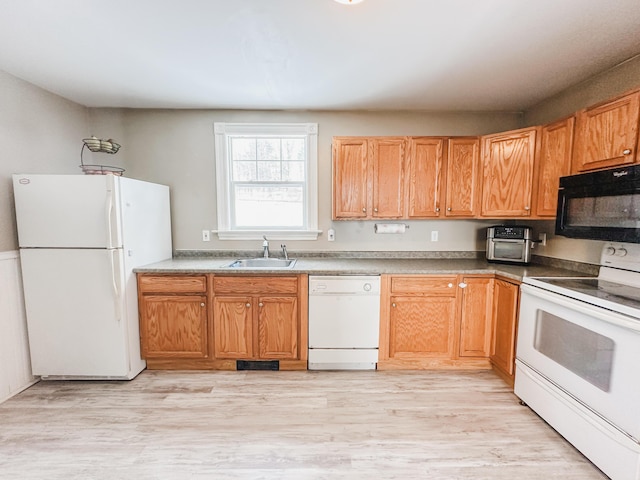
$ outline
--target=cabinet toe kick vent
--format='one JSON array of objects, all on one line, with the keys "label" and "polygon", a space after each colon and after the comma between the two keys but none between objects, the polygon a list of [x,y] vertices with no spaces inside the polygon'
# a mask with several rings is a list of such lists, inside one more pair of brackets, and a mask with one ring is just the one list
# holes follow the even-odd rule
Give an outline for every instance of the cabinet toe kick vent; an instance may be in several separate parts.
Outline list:
[{"label": "cabinet toe kick vent", "polygon": [[267,361],[256,361],[240,360],[236,360],[236,370],[258,370],[279,371],[279,360]]}]

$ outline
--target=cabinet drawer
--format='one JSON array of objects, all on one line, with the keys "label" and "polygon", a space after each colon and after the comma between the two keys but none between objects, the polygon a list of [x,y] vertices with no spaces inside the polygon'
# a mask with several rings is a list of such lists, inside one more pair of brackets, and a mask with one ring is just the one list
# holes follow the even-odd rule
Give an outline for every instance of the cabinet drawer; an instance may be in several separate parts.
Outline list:
[{"label": "cabinet drawer", "polygon": [[397,293],[438,295],[449,296],[456,296],[457,276],[437,277],[427,277],[423,276],[407,277],[391,277],[391,293]]},{"label": "cabinet drawer", "polygon": [[165,276],[147,275],[138,275],[138,282],[139,288],[142,293],[200,293],[206,292],[206,275],[183,275],[177,276],[169,275]]},{"label": "cabinet drawer", "polygon": [[249,275],[245,276],[217,276],[213,278],[213,288],[215,294],[261,294],[265,293],[296,294],[298,290],[298,278],[294,276],[254,276]]}]

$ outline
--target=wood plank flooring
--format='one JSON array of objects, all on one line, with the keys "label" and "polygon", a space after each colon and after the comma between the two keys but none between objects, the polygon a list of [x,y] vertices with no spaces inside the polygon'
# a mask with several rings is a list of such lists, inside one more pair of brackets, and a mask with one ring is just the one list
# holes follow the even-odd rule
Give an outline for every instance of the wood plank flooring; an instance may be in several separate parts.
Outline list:
[{"label": "wood plank flooring", "polygon": [[408,371],[326,372],[199,372],[147,371],[131,382],[42,382],[0,405],[0,479],[8,479],[346,479],[519,479],[605,479],[603,474],[513,395],[502,381],[491,371],[461,372]]}]

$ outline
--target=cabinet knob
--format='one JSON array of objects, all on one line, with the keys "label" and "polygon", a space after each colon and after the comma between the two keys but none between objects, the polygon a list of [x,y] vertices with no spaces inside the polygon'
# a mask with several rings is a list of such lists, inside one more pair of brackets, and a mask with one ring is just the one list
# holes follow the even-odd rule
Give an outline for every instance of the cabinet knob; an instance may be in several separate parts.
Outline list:
[{"label": "cabinet knob", "polygon": [[364,206],[362,209],[363,214],[364,213],[366,213],[366,209]]},{"label": "cabinet knob", "polygon": [[525,206],[524,209],[525,211],[529,211],[530,210],[530,206]]},{"label": "cabinet knob", "polygon": [[453,286],[453,283],[449,283],[448,286],[450,288],[454,287]]},{"label": "cabinet knob", "polygon": [[396,303],[392,303],[391,305],[394,309],[396,307]]},{"label": "cabinet knob", "polygon": [[449,207],[448,206],[447,211],[451,211],[452,209],[453,208]]},{"label": "cabinet knob", "polygon": [[463,282],[462,282],[457,285],[461,288],[466,288],[467,284]]},{"label": "cabinet knob", "polygon": [[264,305],[261,301],[258,305],[259,307],[263,307]]},{"label": "cabinet knob", "polygon": [[623,154],[626,155],[630,155],[632,151],[631,149],[625,149],[624,151],[623,149]]},{"label": "cabinet knob", "polygon": [[438,208],[437,206],[435,209],[435,212],[439,212],[440,210],[439,206]]},{"label": "cabinet knob", "polygon": [[201,307],[205,307],[205,303],[203,301],[200,305]]},{"label": "cabinet knob", "polygon": [[250,303],[246,303],[245,305],[248,309],[251,305]]},{"label": "cabinet knob", "polygon": [[378,212],[378,208],[374,208],[374,212],[378,213],[376,212]]}]

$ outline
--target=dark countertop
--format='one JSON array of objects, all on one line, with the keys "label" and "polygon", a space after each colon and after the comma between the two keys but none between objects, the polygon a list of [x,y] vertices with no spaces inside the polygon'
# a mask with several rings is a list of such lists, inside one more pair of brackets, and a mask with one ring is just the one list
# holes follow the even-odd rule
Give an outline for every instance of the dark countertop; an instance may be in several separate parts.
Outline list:
[{"label": "dark countertop", "polygon": [[561,277],[590,276],[579,271],[544,265],[535,265],[521,266],[490,263],[483,259],[463,258],[352,258],[308,257],[298,258],[293,268],[287,269],[270,269],[228,268],[227,266],[239,257],[180,257],[136,268],[135,273],[181,273],[258,274],[269,274],[352,275],[403,274],[441,275],[452,274],[497,274],[513,280],[520,281],[525,277]]}]

